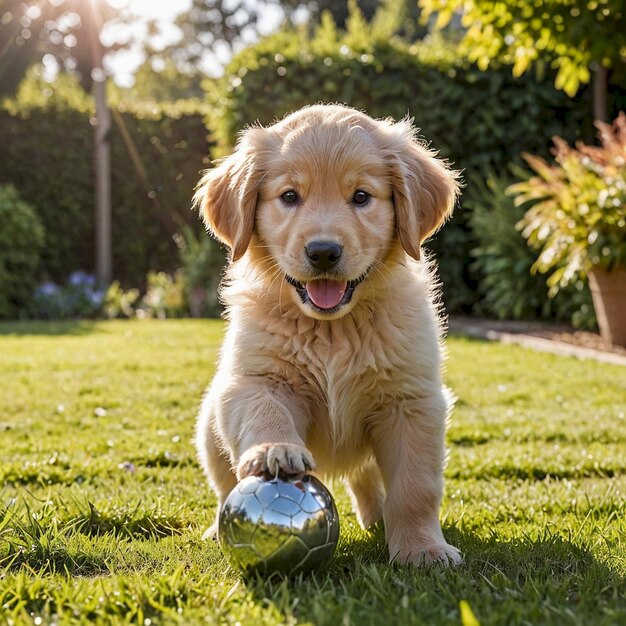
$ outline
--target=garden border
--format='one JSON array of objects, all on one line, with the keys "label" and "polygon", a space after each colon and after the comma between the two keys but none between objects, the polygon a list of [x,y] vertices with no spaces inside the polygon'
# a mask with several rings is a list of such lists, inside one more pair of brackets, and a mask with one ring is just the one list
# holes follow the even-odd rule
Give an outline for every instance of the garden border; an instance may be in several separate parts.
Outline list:
[{"label": "garden border", "polygon": [[463,335],[468,337],[516,345],[542,352],[546,352],[563,356],[569,356],[584,360],[592,359],[597,361],[626,367],[626,356],[615,353],[576,345],[557,340],[534,336],[523,332],[513,332],[501,330],[494,328],[495,322],[490,326],[489,320],[475,320],[458,316],[452,316],[449,321],[449,333],[453,335]]}]

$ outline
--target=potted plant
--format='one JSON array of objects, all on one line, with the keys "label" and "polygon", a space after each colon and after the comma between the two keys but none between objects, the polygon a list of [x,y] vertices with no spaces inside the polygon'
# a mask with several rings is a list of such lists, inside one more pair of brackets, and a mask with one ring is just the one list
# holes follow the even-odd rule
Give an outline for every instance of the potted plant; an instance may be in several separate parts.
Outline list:
[{"label": "potted plant", "polygon": [[552,296],[562,287],[586,275],[589,280],[600,331],[604,339],[613,344],[626,346],[626,116],[622,111],[612,125],[596,121],[601,146],[588,146],[579,142],[573,148],[560,138],[554,138],[554,154],[556,163],[552,164],[539,157],[527,154],[522,155],[536,174],[528,179],[510,186],[508,191],[514,195],[516,204],[533,203],[517,226],[529,244],[539,249],[540,254],[532,270],[544,273],[552,272],[547,281]]}]

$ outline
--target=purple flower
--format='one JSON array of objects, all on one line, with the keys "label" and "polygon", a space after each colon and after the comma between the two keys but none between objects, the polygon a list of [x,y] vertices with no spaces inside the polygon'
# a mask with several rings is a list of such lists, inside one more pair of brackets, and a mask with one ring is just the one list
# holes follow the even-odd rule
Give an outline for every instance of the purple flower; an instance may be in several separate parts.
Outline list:
[{"label": "purple flower", "polygon": [[47,281],[42,283],[36,288],[34,293],[35,297],[49,297],[58,295],[61,290],[59,286],[52,282]]},{"label": "purple flower", "polygon": [[103,302],[105,298],[106,292],[105,290],[93,290],[89,295],[91,303],[95,306],[100,306]]},{"label": "purple flower", "polygon": [[96,282],[95,276],[87,273],[83,271],[78,270],[71,273],[68,279],[68,283],[73,286],[77,286],[94,287]]}]

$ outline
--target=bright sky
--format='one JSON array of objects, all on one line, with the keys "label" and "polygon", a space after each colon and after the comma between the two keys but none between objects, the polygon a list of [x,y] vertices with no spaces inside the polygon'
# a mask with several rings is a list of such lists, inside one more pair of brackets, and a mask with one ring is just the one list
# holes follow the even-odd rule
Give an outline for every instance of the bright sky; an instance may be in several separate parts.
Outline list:
[{"label": "bright sky", "polygon": [[[145,39],[147,32],[146,21],[152,19],[157,21],[162,36],[157,41],[153,39],[152,43],[159,46],[164,46],[176,42],[180,36],[180,31],[174,24],[175,17],[190,8],[192,0],[108,0],[109,4],[117,8],[127,8],[140,18],[129,29],[130,33],[123,33],[117,32],[110,35],[112,40],[131,33],[135,39]],[[107,61],[107,68],[113,75],[116,82],[123,86],[130,86],[133,82],[133,73],[145,59],[138,45],[127,50],[121,51]],[[202,69],[209,75],[216,76],[221,73],[222,64],[228,60],[225,50],[207,50]],[[267,33],[276,28],[280,19],[280,11],[269,7],[259,25],[260,32]],[[104,32],[103,41],[107,44],[107,34]],[[248,0],[252,5],[256,0]]]}]

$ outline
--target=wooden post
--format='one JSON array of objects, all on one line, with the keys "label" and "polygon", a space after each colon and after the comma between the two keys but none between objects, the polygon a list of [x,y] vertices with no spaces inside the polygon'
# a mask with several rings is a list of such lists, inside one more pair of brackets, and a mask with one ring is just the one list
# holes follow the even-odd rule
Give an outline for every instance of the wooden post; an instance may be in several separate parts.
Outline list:
[{"label": "wooden post", "polygon": [[95,272],[98,285],[102,288],[107,288],[112,279],[112,245],[111,222],[111,192],[110,169],[110,142],[111,116],[106,99],[106,81],[104,77],[104,72],[100,69],[101,75],[95,77],[92,87],[95,101],[96,116],[95,139],[95,242],[96,249],[95,262]]},{"label": "wooden post", "polygon": [[609,122],[608,103],[608,74],[607,69],[599,61],[597,68],[593,73],[593,109],[594,121]]}]

